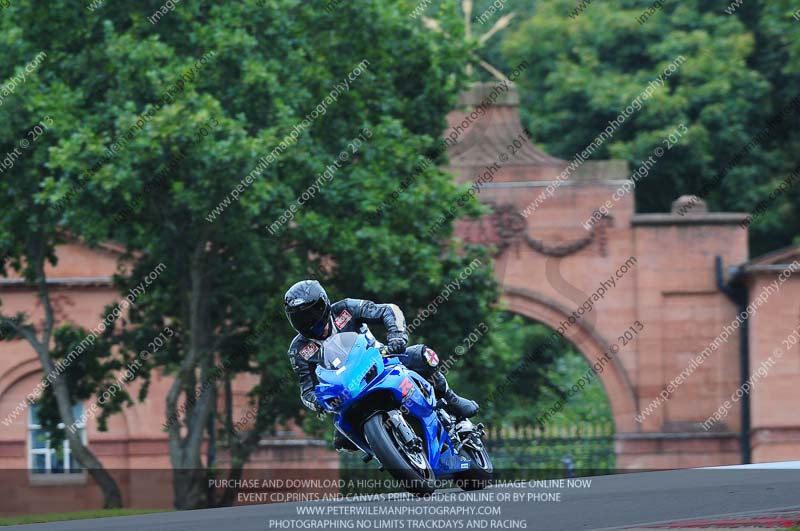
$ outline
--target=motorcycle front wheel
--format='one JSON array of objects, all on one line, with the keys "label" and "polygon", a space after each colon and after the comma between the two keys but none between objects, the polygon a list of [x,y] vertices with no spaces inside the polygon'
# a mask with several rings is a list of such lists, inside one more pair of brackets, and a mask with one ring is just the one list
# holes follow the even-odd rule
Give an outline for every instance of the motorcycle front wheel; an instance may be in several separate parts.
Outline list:
[{"label": "motorcycle front wheel", "polygon": [[400,443],[398,435],[394,433],[394,427],[387,421],[388,416],[385,412],[373,416],[364,424],[364,433],[371,449],[381,464],[400,484],[408,492],[420,496],[433,493],[435,489],[435,476],[423,451],[409,451]]},{"label": "motorcycle front wheel", "polygon": [[480,449],[469,446],[465,446],[462,450],[462,455],[470,459],[470,468],[467,470],[456,475],[456,485],[465,491],[480,490],[491,486],[494,471],[490,456],[483,445]]}]

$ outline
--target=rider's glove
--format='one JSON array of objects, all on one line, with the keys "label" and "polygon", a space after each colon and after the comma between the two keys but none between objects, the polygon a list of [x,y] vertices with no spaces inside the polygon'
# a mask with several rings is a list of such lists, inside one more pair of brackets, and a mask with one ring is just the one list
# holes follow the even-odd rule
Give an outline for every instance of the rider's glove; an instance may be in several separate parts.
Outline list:
[{"label": "rider's glove", "polygon": [[397,335],[395,336],[389,336],[388,339],[387,351],[391,354],[400,354],[405,352],[407,343],[407,340],[402,337],[402,335]]}]

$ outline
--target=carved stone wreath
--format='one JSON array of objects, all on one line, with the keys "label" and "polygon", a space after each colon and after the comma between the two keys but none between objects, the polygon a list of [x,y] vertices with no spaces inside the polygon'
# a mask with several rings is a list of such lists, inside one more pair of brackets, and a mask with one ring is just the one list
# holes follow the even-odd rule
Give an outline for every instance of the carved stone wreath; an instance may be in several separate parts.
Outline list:
[{"label": "carved stone wreath", "polygon": [[[527,232],[527,220],[519,214],[518,210],[513,204],[502,204],[488,203],[493,212],[485,219],[491,223],[495,238],[486,238],[486,231],[483,220],[479,221],[480,227],[481,240],[487,243],[493,243],[497,245],[497,255],[501,254],[511,245],[521,241],[527,244],[530,248],[539,253],[548,256],[562,257],[578,252],[592,243],[596,237],[598,228],[604,233],[607,223],[611,220],[608,217],[592,227],[591,231],[584,237],[574,240],[550,244],[532,237]],[[605,246],[602,247],[601,254],[605,254]]]}]

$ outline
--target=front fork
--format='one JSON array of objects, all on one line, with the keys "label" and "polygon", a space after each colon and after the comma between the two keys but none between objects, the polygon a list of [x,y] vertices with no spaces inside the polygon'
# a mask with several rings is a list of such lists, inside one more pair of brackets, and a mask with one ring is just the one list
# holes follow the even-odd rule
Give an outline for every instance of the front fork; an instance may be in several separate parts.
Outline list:
[{"label": "front fork", "polygon": [[409,452],[421,452],[423,449],[422,439],[415,433],[405,420],[401,412],[397,410],[392,410],[388,412],[388,424],[392,426],[399,439],[400,444]]},{"label": "front fork", "polygon": [[456,436],[455,441],[459,441],[455,445],[454,449],[455,453],[459,453],[464,446],[468,446],[478,450],[483,449],[483,443],[482,439],[485,435],[485,427],[482,423],[474,424],[467,419],[460,421],[454,428]]},{"label": "front fork", "polygon": [[460,422],[456,423],[456,419],[445,410],[446,402],[441,398],[436,405],[436,409],[440,420],[444,426],[454,444],[453,452],[457,455],[466,444],[478,450],[483,449],[483,443],[482,439],[485,435],[485,427],[483,423],[473,424],[469,419],[465,419]]}]

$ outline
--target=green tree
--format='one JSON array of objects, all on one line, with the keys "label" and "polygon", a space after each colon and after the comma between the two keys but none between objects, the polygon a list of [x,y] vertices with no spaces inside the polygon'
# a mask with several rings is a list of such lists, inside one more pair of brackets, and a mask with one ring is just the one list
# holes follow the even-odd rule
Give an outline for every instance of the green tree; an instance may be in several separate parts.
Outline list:
[{"label": "green tree", "polygon": [[[483,352],[465,354],[456,368],[454,376],[467,395],[490,397],[481,403],[481,417],[494,424],[530,425],[535,418],[534,407],[545,389],[549,389],[553,392],[559,392],[552,380],[548,376],[547,368],[566,350],[567,342],[558,342],[550,348],[539,349],[552,332],[543,325],[530,323],[520,316],[499,311],[486,324],[486,333],[481,335],[476,344],[486,346]],[[480,354],[481,360],[473,362]]]},{"label": "green tree", "polygon": [[[569,160],[579,153],[679,55],[687,59],[679,68],[591,157],[595,159],[618,158],[628,160],[635,170],[681,122],[689,132],[659,160],[648,176],[637,183],[636,197],[640,211],[668,211],[671,201],[683,193],[698,193],[719,174],[724,175],[705,197],[715,209],[741,209],[752,204],[752,191],[768,183],[769,177],[785,170],[783,160],[792,147],[776,127],[765,140],[750,149],[730,171],[723,171],[781,107],[786,96],[776,99],[769,81],[776,78],[757,65],[766,38],[759,39],[739,18],[724,12],[730,2],[667,2],[641,24],[637,21],[650,3],[622,0],[593,3],[577,17],[569,16],[576,3],[572,0],[540,3],[532,17],[516,24],[502,45],[509,64],[527,59],[531,65],[519,79],[526,123],[539,142],[556,155]],[[768,235],[769,226],[759,225],[753,228],[754,241]],[[775,65],[790,52],[783,49],[768,58]],[[780,128],[789,128],[796,116],[785,117]],[[772,44],[777,49],[791,37]],[[776,25],[770,26],[774,35],[778,30]]]},{"label": "green tree", "polygon": [[[45,11],[13,3],[0,18],[0,71],[4,77],[0,118],[4,126],[0,132],[0,152],[4,153],[0,189],[5,206],[0,211],[0,274],[6,276],[13,271],[34,287],[44,316],[40,325],[32,321],[32,315],[0,313],[0,324],[13,332],[7,339],[24,338],[35,351],[43,369],[41,404],[44,424],[55,438],[66,437],[75,457],[102,489],[105,508],[121,507],[122,499],[118,486],[97,457],[81,440],[78,432],[58,431],[58,419],[69,427],[75,423],[72,407],[83,393],[69,377],[75,372],[63,369],[66,336],[57,330],[59,319],[54,307],[45,267],[57,264],[54,248],[66,240],[59,211],[52,209],[40,192],[40,182],[61,175],[52,166],[51,152],[72,126],[80,122],[81,93],[86,82],[73,72],[86,56],[75,57],[76,63],[68,63],[64,51],[71,34],[67,27],[79,34],[84,25],[72,8],[53,6]],[[47,40],[56,35],[65,40]],[[52,21],[52,25],[43,26],[44,21]],[[91,42],[81,44],[91,49]],[[93,375],[102,379],[102,374],[98,372]]]},{"label": "green tree", "polygon": [[[74,419],[79,422],[91,418],[98,418],[98,431],[108,431],[107,421],[110,415],[121,411],[122,407],[133,405],[133,399],[125,387],[119,388],[119,382],[126,377],[125,367],[120,357],[113,354],[111,346],[113,327],[107,328],[101,335],[90,342],[85,341],[91,332],[80,327],[65,323],[54,330],[51,354],[55,364],[63,366],[63,379],[67,382],[70,393],[70,402],[74,404],[89,402],[89,409],[83,411],[84,419]],[[50,433],[51,447],[58,447],[69,431],[77,428],[76,424],[66,424],[62,430],[57,427],[62,421],[58,403],[58,398],[52,387],[46,387],[38,403],[39,420],[42,428]],[[106,393],[102,400],[96,397]],[[78,357],[73,354],[80,351]]]},{"label": "green tree", "polygon": [[[33,49],[47,49],[61,67],[50,71],[50,97],[64,99],[63,109],[48,105],[58,129],[37,168],[26,169],[31,189],[26,191],[58,227],[75,231],[90,245],[111,237],[128,249],[116,282],[123,294],[157,268],[163,268],[114,335],[119,354],[102,366],[110,371],[138,359],[143,398],[154,370],[174,377],[165,408],[176,508],[194,508],[207,504],[207,478],[215,473],[214,449],[218,446],[231,452],[231,477],[238,477],[260,438],[280,420],[297,416],[300,408],[285,352],[292,333],[281,315],[282,293],[296,279],[314,275],[330,287],[331,297],[352,296],[399,303],[411,319],[477,258],[481,261],[434,317],[424,320],[414,335],[448,349],[489,312],[497,291],[489,258],[480,248],[464,248],[424,236],[432,206],[451,204],[464,190],[433,165],[377,222],[364,221],[426,155],[433,154],[462,81],[463,50],[456,42],[444,43],[406,15],[412,2],[339,6],[330,13],[299,1],[279,0],[221,5],[184,2],[153,24],[146,20],[162,3],[119,2],[79,16],[61,4],[46,11],[19,6],[13,15],[26,28],[11,31]],[[259,382],[251,391],[252,414],[243,421],[233,410],[231,381],[244,372],[256,375]],[[151,344],[167,327],[174,334],[155,350]],[[450,33],[458,32],[458,14],[442,21]],[[26,207],[15,203],[14,214],[23,220]],[[202,441],[209,441],[209,454],[201,455]],[[348,77],[347,87],[331,92]],[[75,375],[77,387],[88,383]]]},{"label": "green tree", "polygon": [[590,370],[586,361],[569,342],[561,338],[546,347],[542,347],[554,331],[543,324],[530,321],[518,315],[499,311],[489,317],[485,327],[476,330],[476,341],[467,341],[466,345],[476,344],[480,349],[479,354],[456,354],[452,369],[459,388],[472,395],[493,398],[482,402],[481,418],[493,424],[529,427],[535,424],[538,417],[549,410],[556,402],[567,401],[558,416],[566,422],[594,422],[610,419],[610,411],[603,387],[599,380],[594,380],[577,396],[570,398],[565,392]]},{"label": "green tree", "polygon": [[751,184],[746,182],[734,195],[726,198],[733,208],[756,213],[750,226],[751,233],[756,237],[751,238],[751,246],[757,253],[770,250],[792,241],[800,243],[797,236],[800,232],[800,188],[798,181],[797,153],[800,149],[800,132],[797,127],[800,97],[800,18],[797,4],[788,0],[745,2],[736,12],[736,16],[755,36],[756,48],[748,63],[770,81],[770,106],[767,111],[789,107],[795,108],[787,118],[776,125],[766,143],[771,157],[771,165],[765,168],[763,173],[765,178]]}]

